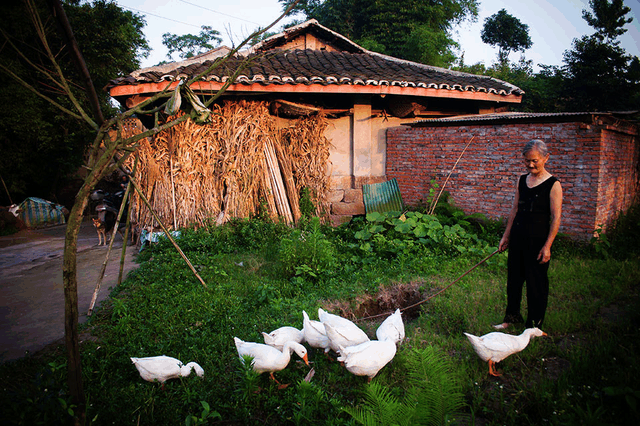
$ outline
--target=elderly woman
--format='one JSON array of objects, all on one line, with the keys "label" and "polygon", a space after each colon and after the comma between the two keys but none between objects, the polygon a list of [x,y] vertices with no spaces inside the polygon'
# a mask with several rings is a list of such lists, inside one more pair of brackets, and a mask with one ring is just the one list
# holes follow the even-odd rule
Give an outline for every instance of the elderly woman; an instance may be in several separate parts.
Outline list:
[{"label": "elderly woman", "polygon": [[560,182],[544,168],[549,156],[546,144],[540,140],[532,140],[525,145],[522,152],[528,173],[520,177],[516,186],[514,203],[508,219],[506,228],[499,245],[500,252],[508,248],[507,307],[503,323],[495,326],[496,329],[503,329],[514,323],[522,323],[523,319],[520,312],[523,285],[526,280],[526,290],[528,313],[525,324],[526,328],[542,326],[546,309],[549,290],[549,282],[547,274],[551,255],[551,247],[559,229],[561,217],[562,191]]}]

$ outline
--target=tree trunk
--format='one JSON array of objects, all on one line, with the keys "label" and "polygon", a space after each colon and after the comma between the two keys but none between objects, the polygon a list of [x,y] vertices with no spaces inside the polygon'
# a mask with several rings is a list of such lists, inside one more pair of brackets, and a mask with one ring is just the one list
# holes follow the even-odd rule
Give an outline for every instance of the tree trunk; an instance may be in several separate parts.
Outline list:
[{"label": "tree trunk", "polygon": [[83,389],[82,370],[79,347],[78,328],[78,306],[77,283],[77,242],[79,230],[83,219],[83,213],[88,201],[88,188],[85,183],[78,194],[70,213],[65,235],[65,242],[63,264],[63,276],[65,300],[65,339],[68,364],[67,363],[68,372],[67,379],[72,402],[76,406],[75,424],[85,424],[85,406],[86,402]]}]

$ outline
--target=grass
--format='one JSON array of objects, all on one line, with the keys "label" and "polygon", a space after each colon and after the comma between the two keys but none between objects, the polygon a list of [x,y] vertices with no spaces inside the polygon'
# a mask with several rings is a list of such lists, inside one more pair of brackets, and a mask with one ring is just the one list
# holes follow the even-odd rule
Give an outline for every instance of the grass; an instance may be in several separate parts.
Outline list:
[{"label": "grass", "polygon": [[[302,380],[310,370],[293,355],[291,364],[275,376],[290,387],[282,391],[265,375],[258,376],[239,362],[232,337],[262,343],[261,333],[287,324],[302,328],[302,309],[316,320],[318,307],[358,318],[387,311],[394,303],[426,297],[452,282],[496,247],[500,227],[490,223],[483,226],[456,215],[465,230],[456,231],[461,237],[475,231],[477,239],[466,239],[464,253],[455,250],[456,233],[436,247],[416,243],[400,226],[377,239],[384,252],[353,237],[364,225],[328,228],[309,221],[295,231],[274,222],[238,220],[222,227],[184,232],[179,243],[210,288],[204,289],[169,244],[161,243],[139,255],[140,265],[93,315],[83,332],[94,337],[81,345],[88,424],[205,424],[296,424],[357,425],[351,413],[362,413],[377,394],[377,407],[414,408],[417,400],[444,405],[426,394],[428,388],[417,388],[414,399],[404,400],[407,388],[430,377],[415,364],[416,357],[446,361],[446,368],[435,368],[443,377],[455,377],[456,388],[463,396],[463,407],[441,418],[453,424],[501,425],[506,424],[635,424],[638,418],[639,378],[639,302],[640,262],[633,250],[607,253],[561,240],[556,244],[550,270],[551,292],[545,327],[550,337],[534,339],[525,350],[497,364],[502,378],[488,376],[488,366],[476,356],[462,333],[485,334],[502,318],[505,302],[506,254],[498,254],[449,289],[404,316],[407,336],[394,358],[368,386],[365,378],[354,376],[316,349],[309,352],[315,374],[309,382]],[[75,407],[69,406],[63,348],[54,349],[0,366],[2,424],[67,424]],[[194,376],[168,381],[164,387],[141,380],[129,358],[164,354],[199,363],[205,370],[204,380]],[[381,319],[359,322],[372,338]],[[633,221],[625,217],[621,221],[627,229]],[[380,415],[362,416],[372,422]],[[326,261],[329,252],[338,262]]]}]

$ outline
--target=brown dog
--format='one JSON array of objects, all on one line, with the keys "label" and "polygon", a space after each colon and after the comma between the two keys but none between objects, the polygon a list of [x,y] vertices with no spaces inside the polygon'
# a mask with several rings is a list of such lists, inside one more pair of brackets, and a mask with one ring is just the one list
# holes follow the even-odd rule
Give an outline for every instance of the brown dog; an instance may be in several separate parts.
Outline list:
[{"label": "brown dog", "polygon": [[97,245],[105,245],[107,240],[106,229],[105,223],[101,221],[102,220],[96,218],[92,218],[93,224],[98,234],[99,240],[99,244]]}]

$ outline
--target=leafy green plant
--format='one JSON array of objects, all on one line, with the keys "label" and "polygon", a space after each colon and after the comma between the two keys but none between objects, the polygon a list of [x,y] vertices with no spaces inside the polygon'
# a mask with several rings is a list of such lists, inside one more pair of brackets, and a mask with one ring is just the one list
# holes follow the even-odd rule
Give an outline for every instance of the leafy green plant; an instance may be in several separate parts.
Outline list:
[{"label": "leafy green plant", "polygon": [[591,246],[594,248],[595,252],[604,257],[605,258],[609,258],[609,251],[608,251],[611,246],[610,242],[608,240],[607,236],[604,232],[602,225],[598,225],[595,231],[593,236],[590,241]]},{"label": "leafy green plant", "polygon": [[288,237],[282,238],[280,243],[279,256],[286,274],[291,277],[297,275],[306,277],[314,280],[331,272],[335,266],[336,252],[334,245],[326,237],[322,232],[319,218],[315,217],[310,220],[307,229],[294,229]]},{"label": "leafy green plant", "polygon": [[303,187],[300,191],[300,197],[299,204],[301,215],[308,220],[315,215],[316,211],[316,207],[311,197],[311,193],[308,187]]},{"label": "leafy green plant", "polygon": [[392,390],[374,381],[366,387],[364,404],[359,408],[344,408],[360,423],[366,425],[386,425],[390,424],[407,425],[444,425],[462,417],[461,411],[465,406],[460,377],[450,361],[445,357],[443,353],[432,346],[428,346],[422,349],[412,349],[404,353],[402,357],[407,376],[403,386],[405,394],[402,399],[398,398]]},{"label": "leafy green plant", "polygon": [[209,420],[221,419],[221,415],[216,411],[211,411],[210,406],[206,401],[199,401],[203,409],[200,416],[192,415],[188,415],[185,420],[185,426],[192,426],[201,425],[209,423]]}]

